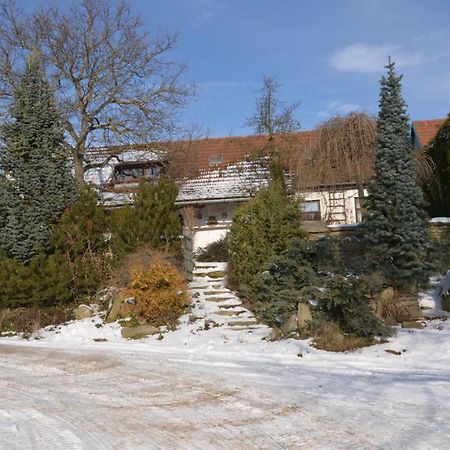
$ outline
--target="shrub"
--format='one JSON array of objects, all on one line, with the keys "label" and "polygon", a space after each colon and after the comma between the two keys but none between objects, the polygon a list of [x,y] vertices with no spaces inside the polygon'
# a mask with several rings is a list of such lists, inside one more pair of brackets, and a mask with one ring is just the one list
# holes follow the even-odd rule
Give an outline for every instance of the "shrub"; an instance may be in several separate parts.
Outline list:
[{"label": "shrub", "polygon": [[54,228],[51,242],[56,255],[65,259],[71,273],[71,287],[76,293],[78,297],[94,293],[100,285],[104,284],[109,275],[111,259],[108,255],[109,248],[106,236],[107,230],[107,220],[104,208],[99,203],[95,192],[87,190],[82,193],[78,201],[73,204],[71,208],[67,209],[58,223]]},{"label": "shrub", "polygon": [[314,347],[322,350],[336,352],[344,352],[353,351],[359,348],[372,345],[378,341],[371,338],[367,338],[344,335],[335,322],[322,322],[319,328],[314,331]]},{"label": "shrub", "polygon": [[[187,284],[182,274],[171,264],[166,261],[161,255],[157,255],[149,265],[140,264],[131,269],[129,286],[123,290],[122,295],[125,301],[122,307],[121,316],[135,315],[151,324],[156,326],[167,325],[171,327],[175,326],[179,317],[183,312],[188,300]],[[127,299],[134,299],[127,302]]]},{"label": "shrub", "polygon": [[46,306],[67,303],[73,300],[75,294],[71,287],[71,272],[66,260],[62,255],[56,254],[48,256],[44,254],[39,254],[30,264],[26,264],[13,259],[0,259],[0,278],[2,281],[0,284],[0,307],[35,306]]},{"label": "shrub", "polygon": [[229,259],[228,245],[227,236],[221,239],[210,244],[204,248],[198,251],[195,257],[197,261],[202,262],[227,262]]},{"label": "shrub", "polygon": [[237,209],[229,235],[229,242],[230,254],[233,266],[234,276],[239,286],[243,290],[250,284],[255,276],[266,268],[274,257],[287,249],[291,238],[296,237],[304,237],[305,233],[300,228],[301,223],[299,205],[298,201],[287,197],[281,183],[274,182],[267,188],[263,189],[252,199]]},{"label": "shrub", "polygon": [[296,310],[302,295],[301,292],[303,288],[319,281],[315,268],[325,255],[329,253],[329,249],[325,248],[322,242],[311,242],[296,238],[292,241],[290,248],[274,259],[267,270],[256,276],[244,293],[250,300],[253,311],[258,318],[270,326],[280,327]]},{"label": "shrub", "polygon": [[331,277],[323,291],[316,291],[319,309],[324,313],[327,319],[336,323],[343,332],[356,337],[370,338],[376,336],[388,336],[392,332],[374,314],[370,306],[370,297],[367,286],[360,280],[354,276],[345,277],[338,275]]},{"label": "shrub", "polygon": [[134,198],[134,204],[112,212],[110,219],[110,226],[112,234],[112,241],[114,252],[119,256],[133,251],[143,244],[150,244],[154,249],[171,244],[175,244],[177,238],[182,232],[181,220],[176,210],[175,203],[177,192],[177,188],[173,180],[162,179],[155,183],[141,183],[139,191]]}]

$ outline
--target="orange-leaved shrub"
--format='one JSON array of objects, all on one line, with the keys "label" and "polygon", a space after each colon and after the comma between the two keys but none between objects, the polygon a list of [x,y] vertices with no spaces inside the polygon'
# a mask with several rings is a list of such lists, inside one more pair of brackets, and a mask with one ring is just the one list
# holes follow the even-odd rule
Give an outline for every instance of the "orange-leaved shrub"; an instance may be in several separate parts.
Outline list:
[{"label": "orange-leaved shrub", "polygon": [[187,283],[183,275],[178,271],[176,267],[165,260],[163,256],[157,254],[150,264],[139,263],[130,270],[130,281],[127,287],[123,290],[122,295],[125,300],[122,306],[121,312],[121,316],[127,316],[134,315],[138,318],[156,326],[166,325],[170,327],[175,327],[178,319],[183,312],[188,302],[189,297],[188,294]]}]

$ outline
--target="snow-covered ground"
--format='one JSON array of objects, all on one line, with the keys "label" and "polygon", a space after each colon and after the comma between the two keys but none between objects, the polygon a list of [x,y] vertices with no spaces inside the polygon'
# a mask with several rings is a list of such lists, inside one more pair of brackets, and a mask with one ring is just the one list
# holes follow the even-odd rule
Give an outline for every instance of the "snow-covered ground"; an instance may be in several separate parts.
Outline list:
[{"label": "snow-covered ground", "polygon": [[328,353],[311,348],[308,341],[285,340],[273,342],[263,338],[270,332],[266,327],[230,327],[225,324],[205,330],[201,310],[209,317],[212,313],[199,301],[196,321],[189,322],[187,315],[178,330],[136,341],[123,340],[118,323],[106,325],[97,317],[71,323],[53,331],[41,330],[28,341],[18,337],[0,338],[0,449],[105,449],[278,449],[442,449],[450,447],[450,323],[438,309],[437,296],[431,291],[420,296],[422,305],[428,307],[429,320],[423,330],[397,329],[398,334],[387,343],[350,353]]}]

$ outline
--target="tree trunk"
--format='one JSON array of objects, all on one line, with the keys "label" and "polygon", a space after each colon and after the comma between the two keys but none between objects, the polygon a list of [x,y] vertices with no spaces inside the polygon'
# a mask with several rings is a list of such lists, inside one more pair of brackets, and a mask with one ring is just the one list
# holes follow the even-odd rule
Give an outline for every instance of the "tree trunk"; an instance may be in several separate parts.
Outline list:
[{"label": "tree trunk", "polygon": [[79,148],[75,148],[73,151],[74,167],[74,173],[76,181],[80,189],[85,189],[86,185],[84,178],[83,152],[81,152]]}]

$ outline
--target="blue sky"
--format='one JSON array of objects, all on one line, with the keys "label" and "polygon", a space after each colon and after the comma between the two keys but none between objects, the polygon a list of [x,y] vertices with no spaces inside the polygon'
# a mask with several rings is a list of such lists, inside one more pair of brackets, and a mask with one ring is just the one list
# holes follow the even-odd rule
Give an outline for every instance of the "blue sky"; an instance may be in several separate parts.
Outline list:
[{"label": "blue sky", "polygon": [[210,136],[221,136],[249,134],[253,131],[242,125],[254,110],[255,97],[262,83],[263,74],[277,77],[282,86],[281,97],[288,102],[299,101],[298,117],[304,129],[309,129],[332,116],[355,110],[363,110],[376,115],[378,104],[379,81],[389,54],[397,62],[398,72],[404,75],[403,92],[411,119],[444,118],[450,109],[450,0],[172,0],[130,0],[132,7],[142,18],[148,29],[178,32],[179,39],[175,57],[187,61],[189,68],[186,77],[199,85],[196,98],[182,114],[184,123],[196,123]]}]

